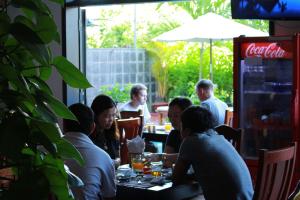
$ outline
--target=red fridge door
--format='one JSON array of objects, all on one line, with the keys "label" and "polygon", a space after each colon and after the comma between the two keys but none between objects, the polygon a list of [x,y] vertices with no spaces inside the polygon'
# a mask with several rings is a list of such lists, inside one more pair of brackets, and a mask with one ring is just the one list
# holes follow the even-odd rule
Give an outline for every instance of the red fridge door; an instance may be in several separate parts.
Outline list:
[{"label": "red fridge door", "polygon": [[238,127],[244,129],[241,147],[242,156],[246,159],[256,159],[258,155],[258,149],[266,148],[267,149],[276,149],[288,145],[293,139],[292,123],[291,118],[293,82],[293,43],[291,37],[276,40],[276,38],[271,39],[267,38],[246,38],[239,40],[235,40],[235,45],[239,48],[235,48],[239,56],[235,56],[235,64],[237,68],[235,71],[235,81],[238,88],[236,92],[235,97],[237,107],[236,111],[238,116]]}]

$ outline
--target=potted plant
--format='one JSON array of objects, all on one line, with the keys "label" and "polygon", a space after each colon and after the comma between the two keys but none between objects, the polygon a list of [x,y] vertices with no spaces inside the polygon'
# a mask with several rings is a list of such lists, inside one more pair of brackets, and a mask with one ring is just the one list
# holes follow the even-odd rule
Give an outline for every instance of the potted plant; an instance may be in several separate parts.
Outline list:
[{"label": "potted plant", "polygon": [[[63,163],[64,158],[75,158],[78,162],[83,163],[81,156],[75,148],[63,138],[58,123],[58,117],[76,120],[74,115],[68,110],[66,106],[54,97],[46,81],[50,77],[53,67],[57,70],[68,85],[77,88],[87,88],[91,85],[75,66],[61,56],[53,58],[49,45],[52,41],[59,42],[60,38],[52,14],[43,0],[1,0],[0,5],[1,12],[0,17],[0,169],[10,169],[14,176],[9,180],[9,188],[0,188],[0,199],[48,199],[52,196],[56,199],[73,199],[69,191],[68,176]],[[12,18],[6,13],[9,6],[19,9],[19,15]],[[64,0],[51,0],[57,3],[63,4]],[[6,178],[0,176],[0,181]]]}]

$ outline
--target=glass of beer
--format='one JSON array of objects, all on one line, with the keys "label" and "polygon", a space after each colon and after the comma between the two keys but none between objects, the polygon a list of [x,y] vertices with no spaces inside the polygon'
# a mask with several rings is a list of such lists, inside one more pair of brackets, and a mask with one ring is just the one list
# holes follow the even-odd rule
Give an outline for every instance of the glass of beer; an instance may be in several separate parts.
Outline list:
[{"label": "glass of beer", "polygon": [[171,123],[165,123],[164,128],[165,128],[165,132],[170,132],[172,128],[172,127]]},{"label": "glass of beer", "polygon": [[152,176],[157,177],[162,175],[162,162],[152,162],[151,165],[151,172]]},{"label": "glass of beer", "polygon": [[137,173],[141,173],[143,172],[144,164],[144,159],[142,154],[132,154],[131,159],[131,163],[132,169],[135,170],[133,171]]}]

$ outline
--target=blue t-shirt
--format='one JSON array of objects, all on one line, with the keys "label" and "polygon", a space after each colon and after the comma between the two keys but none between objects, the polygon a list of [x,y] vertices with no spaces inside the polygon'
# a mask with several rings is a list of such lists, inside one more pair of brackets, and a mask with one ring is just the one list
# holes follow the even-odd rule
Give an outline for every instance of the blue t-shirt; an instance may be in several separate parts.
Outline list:
[{"label": "blue t-shirt", "polygon": [[196,179],[201,185],[206,200],[252,200],[253,194],[253,187],[249,171],[245,163],[233,146],[222,136],[217,134],[214,130],[209,130],[201,134],[195,134],[184,139],[181,146],[179,154],[178,163],[182,160],[191,164],[195,172]]},{"label": "blue t-shirt", "polygon": [[211,96],[210,98],[202,102],[201,102],[200,106],[205,108],[209,110],[213,115],[218,125],[224,124],[225,118],[225,113],[227,108],[228,108],[227,104],[220,100],[214,96]]}]

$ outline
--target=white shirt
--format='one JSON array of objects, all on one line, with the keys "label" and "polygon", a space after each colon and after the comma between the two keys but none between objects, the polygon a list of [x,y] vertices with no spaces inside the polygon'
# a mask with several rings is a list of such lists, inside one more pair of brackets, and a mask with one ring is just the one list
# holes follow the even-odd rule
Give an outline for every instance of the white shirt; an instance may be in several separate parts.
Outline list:
[{"label": "white shirt", "polygon": [[135,111],[142,110],[144,118],[144,124],[145,124],[150,121],[151,116],[146,103],[144,105],[140,105],[136,108],[132,106],[130,102],[128,102],[126,103],[120,107],[119,111],[121,112],[122,111]]},{"label": "white shirt", "polygon": [[67,160],[66,163],[70,170],[75,174],[83,181],[84,185],[83,187],[71,188],[76,200],[97,200],[102,199],[99,197],[105,198],[114,197],[116,196],[116,192],[115,171],[113,161],[105,151],[93,144],[93,143],[88,136],[82,133],[78,132],[69,132],[65,134],[64,138],[71,142],[77,149],[81,154],[85,162],[83,166],[81,166],[74,160]]},{"label": "white shirt", "polygon": [[201,102],[200,106],[201,106],[211,111],[211,112],[215,118],[217,123],[217,125],[224,124],[225,114],[227,108],[228,108],[227,104],[217,98],[213,95],[208,99],[206,100]]}]

